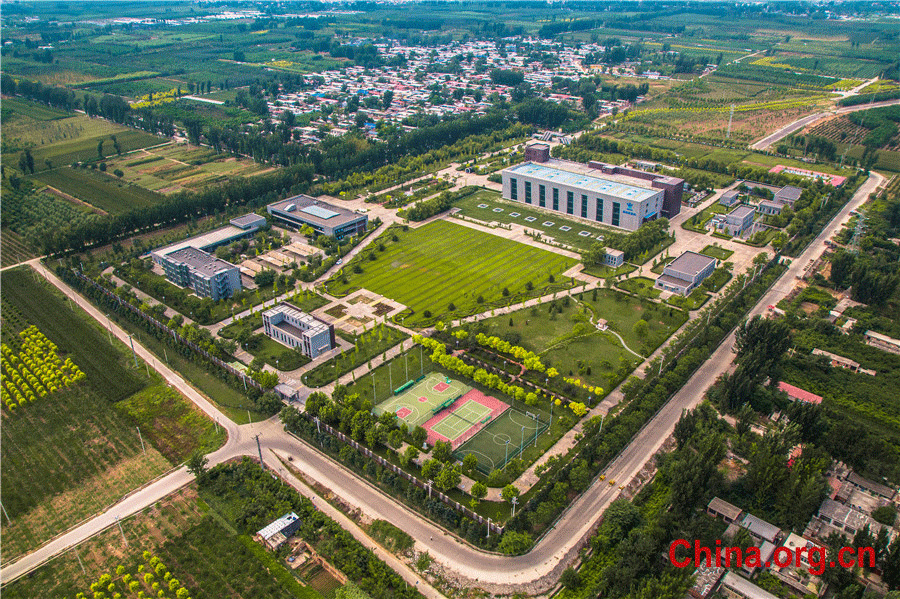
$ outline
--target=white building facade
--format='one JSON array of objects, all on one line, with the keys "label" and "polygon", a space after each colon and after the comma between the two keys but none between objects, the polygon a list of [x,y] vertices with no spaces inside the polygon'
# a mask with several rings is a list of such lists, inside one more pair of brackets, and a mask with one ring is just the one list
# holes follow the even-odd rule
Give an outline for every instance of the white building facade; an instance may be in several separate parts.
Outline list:
[{"label": "white building facade", "polygon": [[612,177],[600,177],[535,163],[525,162],[502,171],[503,194],[504,199],[529,205],[631,231],[638,229],[643,223],[659,217],[665,194],[664,190],[641,187],[621,182]]},{"label": "white building facade", "polygon": [[298,348],[305,355],[313,359],[330,350],[336,346],[334,327],[306,313],[285,304],[279,304],[262,314],[264,331],[267,336],[291,348]]}]

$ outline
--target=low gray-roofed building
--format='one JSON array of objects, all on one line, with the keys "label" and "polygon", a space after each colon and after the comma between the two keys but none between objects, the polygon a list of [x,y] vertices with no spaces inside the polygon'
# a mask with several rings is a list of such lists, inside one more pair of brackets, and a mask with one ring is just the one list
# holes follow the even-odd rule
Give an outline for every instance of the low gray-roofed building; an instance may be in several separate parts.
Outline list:
[{"label": "low gray-roofed building", "polygon": [[741,527],[747,530],[750,534],[758,539],[772,543],[776,542],[781,532],[779,528],[747,512],[743,517],[740,523]]},{"label": "low gray-roofed building", "polygon": [[755,215],[755,211],[752,207],[742,205],[736,207],[725,216],[725,227],[730,235],[742,237],[746,231],[752,227]]},{"label": "low gray-roofed building", "polygon": [[726,207],[730,207],[738,203],[739,199],[739,194],[737,190],[728,190],[722,194],[718,201],[722,205]]},{"label": "low gray-roofed building", "polygon": [[276,520],[257,532],[257,536],[267,545],[274,550],[278,549],[281,545],[299,529],[302,523],[296,513],[291,512]]},{"label": "low gray-roofed building", "polygon": [[741,509],[718,497],[714,497],[709,503],[707,507],[707,512],[714,517],[722,517],[725,522],[729,523],[736,522],[740,517],[742,513]]},{"label": "low gray-roofed building", "polygon": [[846,480],[856,487],[872,494],[880,496],[888,500],[892,500],[897,491],[885,485],[871,481],[859,475],[855,472],[851,472]]},{"label": "low gray-roofed building", "polygon": [[615,268],[624,265],[624,252],[614,249],[607,249],[604,258],[604,264],[608,266]]},{"label": "low gray-roofed building", "polygon": [[186,247],[192,247],[206,252],[210,252],[220,246],[226,245],[238,240],[252,236],[266,224],[265,217],[250,213],[231,220],[229,225],[184,240],[152,251],[151,256],[155,262],[162,265],[162,257]]},{"label": "low gray-roofed building", "polygon": [[757,206],[757,212],[764,215],[780,215],[785,205],[783,204],[768,200],[761,200]]},{"label": "low gray-roofed building", "polygon": [[656,279],[655,287],[667,291],[688,295],[707,277],[712,274],[716,267],[717,259],[691,251],[687,251],[665,267],[661,276]]},{"label": "low gray-roofed building", "polygon": [[793,186],[786,186],[775,193],[773,200],[779,203],[793,206],[794,202],[799,199],[802,194],[803,189]]},{"label": "low gray-roofed building", "polygon": [[317,236],[321,234],[339,239],[349,235],[357,235],[365,232],[368,222],[368,216],[345,208],[324,202],[310,196],[302,194],[281,201],[272,203],[267,206],[267,212],[280,221],[298,229],[307,226],[311,227]]},{"label": "low gray-roofed building", "polygon": [[196,294],[201,297],[209,297],[217,301],[221,299],[230,297],[241,288],[240,272],[237,266],[220,259],[194,247],[185,247],[160,257],[160,261],[168,279],[179,286],[193,289]]},{"label": "low gray-roofed building", "polygon": [[890,353],[900,354],[900,340],[891,337],[868,329],[864,334],[865,342],[869,345]]},{"label": "low gray-roofed building", "polygon": [[[771,564],[772,557],[776,549],[776,545],[774,543],[767,541],[763,541],[759,547],[760,557],[760,561],[763,568],[767,564]],[[743,571],[752,577],[760,568],[760,566],[750,566],[745,562],[741,569]]]},{"label": "low gray-roofed building", "polygon": [[871,533],[876,535],[881,526],[865,514],[847,506],[830,499],[825,499],[821,505],[816,515],[816,518],[836,529],[852,537],[852,536],[869,525]]},{"label": "low gray-roofed building", "polygon": [[249,214],[234,218],[229,221],[231,225],[244,230],[254,227],[257,229],[264,227],[267,222],[264,216],[253,213],[247,213]]},{"label": "low gray-roofed building", "polygon": [[759,587],[753,583],[731,572],[727,572],[722,579],[722,587],[731,593],[730,597],[735,597],[743,599],[779,599],[777,596]]}]

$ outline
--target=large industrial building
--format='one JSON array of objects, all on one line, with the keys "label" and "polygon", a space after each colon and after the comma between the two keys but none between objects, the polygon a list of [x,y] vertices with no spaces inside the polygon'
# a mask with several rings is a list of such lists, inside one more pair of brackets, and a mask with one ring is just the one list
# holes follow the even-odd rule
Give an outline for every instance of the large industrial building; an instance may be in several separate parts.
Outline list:
[{"label": "large industrial building", "polygon": [[299,348],[303,354],[313,359],[335,347],[336,343],[334,325],[328,324],[308,314],[286,304],[282,303],[262,313],[264,332],[271,338],[291,348]]},{"label": "large industrial building", "polygon": [[365,232],[368,222],[368,216],[342,207],[326,203],[310,196],[301,194],[266,206],[268,213],[278,220],[297,229],[307,226],[311,227],[316,235],[324,235],[340,239],[348,235],[352,236]]},{"label": "large industrial building", "polygon": [[198,296],[218,300],[229,297],[242,288],[240,272],[237,266],[217,258],[208,252],[216,248],[253,235],[263,227],[267,222],[265,217],[251,213],[231,220],[230,225],[150,252],[152,259],[163,268],[168,280],[179,286],[192,289]]},{"label": "large industrial building", "polygon": [[503,198],[509,200],[539,207],[630,231],[638,229],[643,223],[665,216],[672,216],[680,211],[683,180],[616,166],[593,163],[586,165],[549,158],[546,162],[525,162],[502,171]]}]

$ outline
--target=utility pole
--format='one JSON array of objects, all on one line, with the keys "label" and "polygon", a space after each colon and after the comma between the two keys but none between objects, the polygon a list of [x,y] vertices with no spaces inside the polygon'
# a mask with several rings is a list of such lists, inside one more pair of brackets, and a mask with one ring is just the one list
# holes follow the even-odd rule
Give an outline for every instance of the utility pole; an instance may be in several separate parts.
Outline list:
[{"label": "utility pole", "polygon": [[0,509],[2,509],[3,513],[5,516],[7,520],[8,525],[11,524],[11,520],[6,511],[4,506],[3,505],[1,501],[0,504]]},{"label": "utility pole", "polygon": [[133,342],[133,335],[129,333],[129,339],[131,347],[133,354],[133,356],[135,368],[137,368],[137,364],[136,355]]},{"label": "utility pole", "polygon": [[143,454],[146,454],[145,446],[142,437],[139,427],[136,427],[141,445]]},{"label": "utility pole", "polygon": [[126,536],[125,538],[124,532],[122,528],[120,520],[118,515],[116,515],[115,518],[116,524],[117,524],[124,541],[127,547],[128,543]]},{"label": "utility pole", "polygon": [[260,459],[260,464],[263,469],[265,469],[265,467],[261,451],[261,447],[259,439],[260,435],[258,434],[254,437],[257,443],[259,457]]},{"label": "utility pole", "polygon": [[732,121],[735,108],[735,104],[731,104],[729,119],[727,131],[726,138],[730,139],[731,128],[732,126]]},{"label": "utility pole", "polygon": [[86,575],[86,570],[83,564],[77,549],[76,548],[75,553],[77,558],[84,575]]},{"label": "utility pole", "polygon": [[512,518],[514,518],[515,514],[515,509],[518,502],[518,497],[513,497],[511,501],[512,507],[511,519]]}]

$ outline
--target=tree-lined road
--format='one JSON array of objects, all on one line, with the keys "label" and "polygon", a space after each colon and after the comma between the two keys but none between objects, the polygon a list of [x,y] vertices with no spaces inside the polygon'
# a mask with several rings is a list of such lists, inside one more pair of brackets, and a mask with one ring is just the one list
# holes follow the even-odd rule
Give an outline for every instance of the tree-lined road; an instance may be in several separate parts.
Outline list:
[{"label": "tree-lined road", "polygon": [[[693,408],[702,400],[705,390],[731,365],[734,336],[733,331],[702,366],[604,471],[607,480],[595,479],[590,488],[571,505],[552,529],[525,556],[509,557],[481,551],[451,535],[378,490],[314,448],[284,432],[276,418],[253,425],[238,426],[230,422],[176,374],[170,371],[136,343],[135,348],[142,358],[151,360],[166,379],[213,417],[229,430],[229,439],[225,446],[209,456],[212,464],[243,455],[256,455],[257,449],[252,435],[259,434],[267,466],[277,469],[283,467],[271,452],[293,457],[293,462],[306,477],[330,489],[344,502],[370,517],[388,520],[415,538],[417,549],[428,551],[446,569],[493,593],[543,592],[555,585],[560,573],[574,558],[583,540],[590,534],[605,509],[620,493],[619,486],[633,480],[670,436],[683,410]],[[192,480],[183,469],[129,496],[106,513],[69,532],[22,559],[3,568],[0,577],[7,582],[32,570],[49,559],[113,524],[116,517],[125,518],[160,499]],[[873,191],[884,184],[884,178],[874,172],[847,204],[754,307],[750,314],[760,314],[787,294],[807,264],[822,254],[825,242],[849,219],[849,212],[859,207]],[[35,265],[40,272],[105,326],[105,317],[40,265]],[[288,479],[308,495],[312,493],[297,480]],[[128,336],[115,326],[115,336],[124,341]],[[404,565],[400,571],[405,577],[414,576]],[[427,592],[431,598],[441,596],[433,589]],[[323,500],[315,499],[320,508]]]}]

